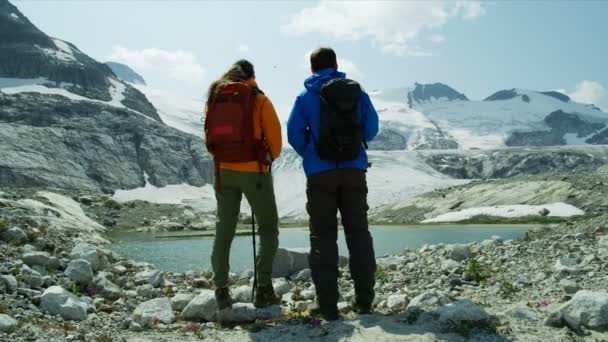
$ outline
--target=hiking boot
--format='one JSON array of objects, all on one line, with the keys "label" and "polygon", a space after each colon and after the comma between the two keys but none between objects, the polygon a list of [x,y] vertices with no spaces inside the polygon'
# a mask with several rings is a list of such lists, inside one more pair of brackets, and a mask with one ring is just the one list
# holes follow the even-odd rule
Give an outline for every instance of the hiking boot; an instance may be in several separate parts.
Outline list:
[{"label": "hiking boot", "polygon": [[281,303],[281,298],[276,295],[272,284],[267,285],[261,285],[257,287],[254,304],[254,306],[258,308],[265,307],[271,305],[277,305]]},{"label": "hiking boot", "polygon": [[215,297],[218,308],[218,310],[222,310],[231,307],[233,302],[232,301],[228,287],[224,287],[222,288],[217,288],[215,291]]},{"label": "hiking boot", "polygon": [[372,312],[372,305],[370,304],[359,303],[355,301],[352,302],[352,310],[358,314],[363,315],[371,314]]},{"label": "hiking boot", "polygon": [[310,314],[313,315],[318,316],[318,315],[322,316],[324,320],[329,321],[334,321],[339,319],[340,317],[339,311],[338,311],[337,307],[330,309],[323,309],[317,304],[319,303],[313,303],[309,309]]}]

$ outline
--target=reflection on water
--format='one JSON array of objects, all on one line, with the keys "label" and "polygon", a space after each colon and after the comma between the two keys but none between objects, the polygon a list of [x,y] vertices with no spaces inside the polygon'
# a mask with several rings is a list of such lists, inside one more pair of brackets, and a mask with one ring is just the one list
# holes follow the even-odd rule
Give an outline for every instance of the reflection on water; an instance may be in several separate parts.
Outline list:
[{"label": "reflection on water", "polygon": [[[110,248],[120,254],[137,261],[143,261],[151,263],[161,270],[179,272],[210,269],[210,255],[214,237],[196,237],[186,236],[177,239],[157,238],[154,233],[130,233],[114,233],[110,236],[115,242]],[[417,248],[427,244],[450,243],[465,243],[479,241],[498,235],[505,239],[521,238],[532,225],[440,225],[436,226],[410,226],[406,227],[384,226],[378,226],[371,228],[375,249],[377,257],[387,254],[398,254],[406,248]],[[238,272],[253,268],[252,259],[252,245],[251,236],[236,236],[233,242],[231,250],[231,271]],[[281,247],[290,247],[294,248],[309,247],[308,229],[304,228],[281,229],[279,237]],[[348,255],[343,232],[339,231],[338,245],[341,255]]]}]

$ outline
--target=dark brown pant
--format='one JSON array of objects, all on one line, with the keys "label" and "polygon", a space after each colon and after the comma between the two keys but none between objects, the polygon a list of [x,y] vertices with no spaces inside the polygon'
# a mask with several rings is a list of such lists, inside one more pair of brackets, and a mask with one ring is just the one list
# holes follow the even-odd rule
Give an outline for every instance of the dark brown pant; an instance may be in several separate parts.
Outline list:
[{"label": "dark brown pant", "polygon": [[374,291],[376,264],[372,238],[368,228],[367,210],[368,212],[366,172],[356,169],[337,169],[309,176],[307,180],[307,208],[310,218],[310,240],[311,248],[309,260],[313,281],[316,287],[318,304],[322,310],[330,311],[335,310],[339,296],[337,281],[338,271],[337,220],[337,211],[340,211],[347,245],[350,256],[349,266],[354,285],[356,296],[356,301],[360,304],[367,305],[371,304],[374,298]]}]

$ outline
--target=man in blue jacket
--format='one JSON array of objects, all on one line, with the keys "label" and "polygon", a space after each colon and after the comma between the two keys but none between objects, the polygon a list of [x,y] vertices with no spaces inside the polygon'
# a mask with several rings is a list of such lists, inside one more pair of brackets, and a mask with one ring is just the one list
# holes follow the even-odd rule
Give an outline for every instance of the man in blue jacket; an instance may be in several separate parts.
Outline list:
[{"label": "man in blue jacket", "polygon": [[[339,210],[350,256],[350,270],[356,293],[352,308],[360,314],[370,313],[373,304],[376,265],[372,239],[368,227],[367,210],[368,212],[366,173],[369,164],[365,148],[367,143],[375,137],[378,131],[378,116],[368,96],[355,81],[346,79],[344,73],[338,71],[336,53],[331,48],[319,48],[310,55],[312,76],[304,81],[305,90],[297,97],[288,122],[288,139],[290,144],[303,159],[303,165],[307,178],[307,210],[309,214],[310,238],[311,249],[309,259],[313,282],[316,286],[318,311],[327,321],[340,318],[337,306],[339,295],[337,280],[338,275],[337,214]],[[349,107],[349,101],[353,101],[353,105]]]}]

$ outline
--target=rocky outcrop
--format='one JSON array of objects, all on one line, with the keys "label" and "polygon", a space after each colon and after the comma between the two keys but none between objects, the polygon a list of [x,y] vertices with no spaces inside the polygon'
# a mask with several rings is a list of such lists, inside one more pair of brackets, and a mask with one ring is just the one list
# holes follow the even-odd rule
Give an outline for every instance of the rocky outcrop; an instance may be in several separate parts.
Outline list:
[{"label": "rocky outcrop", "polygon": [[518,132],[513,132],[505,141],[505,145],[510,146],[548,146],[565,145],[566,141],[564,138],[564,133],[560,131],[556,130],[548,130],[546,131]]},{"label": "rocky outcrop", "polygon": [[451,101],[455,100],[468,101],[468,98],[463,94],[458,92],[449,86],[441,83],[425,84],[415,83],[415,88],[409,92],[407,98],[409,107],[412,108],[417,105],[434,100],[447,100]]},{"label": "rocky outcrop", "polygon": [[377,136],[375,137],[373,141],[369,143],[369,150],[403,150],[407,149],[407,142],[405,137],[398,132],[390,129],[381,129]]},{"label": "rocky outcrop", "polygon": [[606,163],[606,150],[599,147],[595,149],[558,148],[552,149],[512,150],[480,151],[474,153],[456,153],[448,154],[444,153],[430,154],[426,157],[426,162],[436,170],[452,177],[462,179],[474,179],[507,178],[522,175],[532,175],[549,173],[576,172],[594,170]]}]

